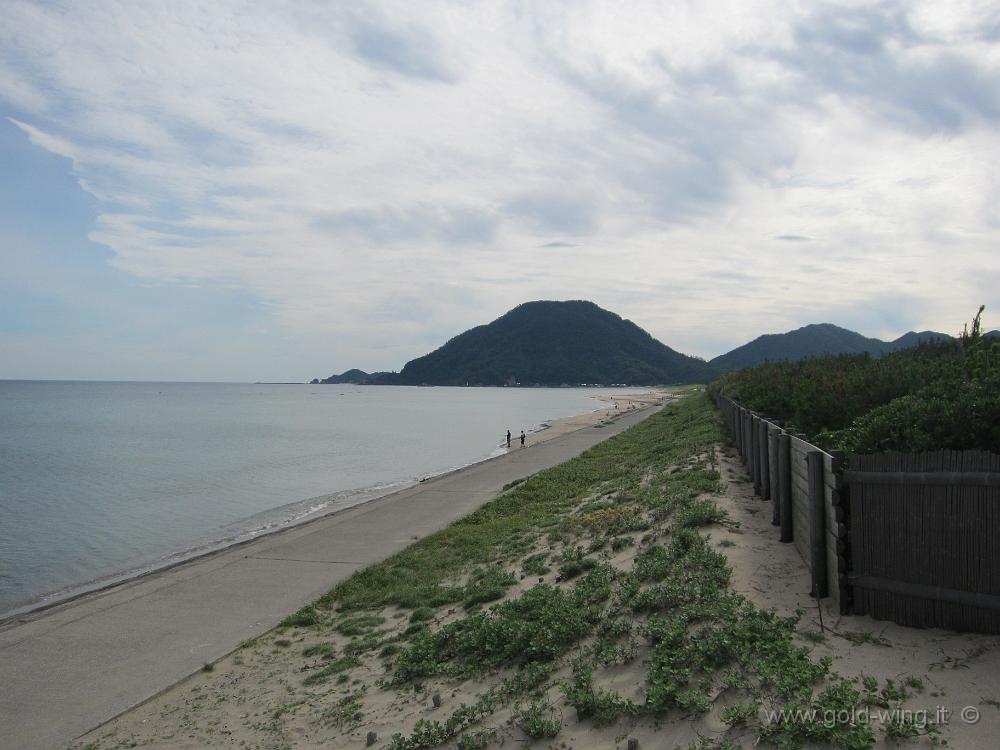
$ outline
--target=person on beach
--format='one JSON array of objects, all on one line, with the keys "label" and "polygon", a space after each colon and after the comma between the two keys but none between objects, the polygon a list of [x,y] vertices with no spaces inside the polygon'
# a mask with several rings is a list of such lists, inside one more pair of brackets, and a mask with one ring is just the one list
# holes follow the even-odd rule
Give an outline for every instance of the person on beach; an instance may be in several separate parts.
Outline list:
[{"label": "person on beach", "polygon": [[523,447],[525,443],[525,434],[523,430],[522,429],[520,436],[520,441],[521,447]]},{"label": "person on beach", "polygon": [[511,446],[511,433],[509,429],[508,429],[506,433],[506,441],[508,450]]}]

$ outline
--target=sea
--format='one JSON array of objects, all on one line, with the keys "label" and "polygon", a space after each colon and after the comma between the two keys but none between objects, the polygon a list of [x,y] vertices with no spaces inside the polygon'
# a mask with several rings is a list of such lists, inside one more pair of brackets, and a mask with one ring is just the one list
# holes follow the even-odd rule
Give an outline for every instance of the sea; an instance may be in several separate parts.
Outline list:
[{"label": "sea", "polygon": [[557,419],[602,408],[596,397],[632,392],[636,389],[568,388],[472,388],[273,384],[23,381],[0,381],[0,618],[22,612],[405,488],[423,479],[503,454],[507,429],[514,433],[539,431]]}]

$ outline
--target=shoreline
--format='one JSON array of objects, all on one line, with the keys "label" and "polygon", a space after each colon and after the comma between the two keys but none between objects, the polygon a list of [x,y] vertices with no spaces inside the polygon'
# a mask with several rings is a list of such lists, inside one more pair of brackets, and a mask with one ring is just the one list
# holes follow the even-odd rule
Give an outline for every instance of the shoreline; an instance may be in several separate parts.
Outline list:
[{"label": "shoreline", "polygon": [[[612,747],[676,747],[797,746],[809,738],[838,747],[926,746],[986,747],[997,681],[998,645],[988,636],[911,628],[839,612],[835,604],[810,601],[809,575],[793,546],[781,545],[708,399],[689,399],[646,411],[652,420],[606,447],[593,444],[579,456],[506,492],[470,517],[389,555],[259,636],[74,739],[73,750],[103,750],[139,746],[163,748],[280,747],[350,750],[367,745],[396,748],[529,746],[547,738],[551,746],[593,750]],[[817,718],[831,702],[850,717],[836,723]],[[900,734],[899,716],[913,716],[911,732]],[[654,628],[672,626],[667,644]],[[776,719],[774,705],[795,717]],[[396,503],[391,513],[406,512],[406,503]],[[482,487],[481,476],[465,488]]]},{"label": "shoreline", "polygon": [[[258,514],[262,516],[295,506],[325,501],[329,504],[318,510],[302,514],[287,521],[265,525],[261,530],[251,529],[175,552],[155,560],[40,595],[25,603],[0,611],[0,629],[23,618],[160,573],[244,546],[253,542],[293,530],[393,495],[429,481],[452,475],[478,465],[508,456],[522,448],[512,436],[512,445],[509,449],[500,444],[488,455],[472,462],[415,478],[386,484],[355,488],[295,501]],[[593,410],[540,423],[539,427],[526,433],[525,448],[554,439],[571,432],[593,426],[602,421],[600,412],[606,412],[604,419],[616,420],[634,409],[628,408],[612,413],[600,406]],[[668,389],[647,388],[640,393],[616,395],[593,395],[595,401],[610,402],[629,401],[639,404],[639,410],[661,402],[672,394]],[[362,499],[335,507],[338,497]],[[254,516],[231,524],[235,526],[251,520]]]},{"label": "shoreline", "polygon": [[[327,593],[335,585],[481,507],[510,483],[563,463],[658,412],[657,406],[627,412],[604,429],[579,429],[537,444],[529,451],[515,451],[343,511],[233,547],[47,609],[0,626],[0,678],[8,688],[0,698],[0,713],[10,720],[0,746],[25,750],[64,747],[76,738],[146,701],[275,627],[291,613]],[[95,684],[95,674],[106,676]]]}]

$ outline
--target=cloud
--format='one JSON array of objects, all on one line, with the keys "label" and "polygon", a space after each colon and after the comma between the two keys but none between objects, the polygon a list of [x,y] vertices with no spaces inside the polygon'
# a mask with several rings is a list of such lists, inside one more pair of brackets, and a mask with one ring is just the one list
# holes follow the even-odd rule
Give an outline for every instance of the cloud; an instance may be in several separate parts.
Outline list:
[{"label": "cloud", "polygon": [[982,32],[967,34],[961,45],[949,44],[946,34],[932,27],[919,28],[913,17],[913,3],[894,2],[854,8],[821,4],[792,27],[796,44],[789,50],[776,51],[776,56],[802,76],[801,93],[807,97],[809,90],[849,97],[874,110],[894,126],[923,133],[956,132],[979,123],[995,123],[1000,115],[1000,91],[988,82],[996,79],[996,63],[980,57],[979,50],[995,41],[997,10],[985,8]]},{"label": "cloud", "polygon": [[354,236],[366,242],[378,245],[419,240],[431,240],[452,245],[464,245],[488,243],[495,238],[500,218],[488,209],[465,206],[417,205],[413,206],[384,207],[351,210],[320,216],[314,222],[315,227],[342,237]]},{"label": "cloud", "polygon": [[586,196],[552,192],[536,192],[517,196],[508,202],[504,208],[505,213],[510,217],[541,233],[561,233],[573,235],[587,235],[594,231],[598,222],[596,203]]},{"label": "cloud", "polygon": [[[166,8],[103,0],[83,8],[11,0],[0,5],[0,102],[29,147],[63,155],[82,189],[96,197],[98,216],[82,233],[110,250],[94,256],[142,284],[222,295],[237,290],[256,299],[274,331],[328,353],[332,368],[389,369],[529,298],[589,298],[641,324],[673,347],[709,357],[769,330],[793,328],[838,304],[863,306],[854,322],[871,335],[891,324],[952,330],[952,309],[963,315],[970,295],[993,306],[1000,300],[968,271],[995,263],[1000,187],[990,165],[1000,158],[998,12],[975,4],[916,2],[802,4],[773,0],[719,7],[697,4],[574,2],[572,14],[561,4],[420,3],[211,5],[181,0]],[[870,300],[907,299],[905,318],[887,318]]]},{"label": "cloud", "polygon": [[354,50],[359,56],[372,65],[390,70],[402,75],[453,84],[458,78],[457,72],[441,55],[441,46],[429,31],[416,28],[398,31],[363,22],[352,30],[350,35]]}]

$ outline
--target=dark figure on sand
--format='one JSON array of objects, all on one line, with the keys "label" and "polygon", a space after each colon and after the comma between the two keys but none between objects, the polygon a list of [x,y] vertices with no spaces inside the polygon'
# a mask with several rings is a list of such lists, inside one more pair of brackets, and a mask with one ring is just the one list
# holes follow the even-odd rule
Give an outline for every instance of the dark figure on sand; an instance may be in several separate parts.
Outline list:
[{"label": "dark figure on sand", "polygon": [[524,446],[525,442],[525,434],[523,430],[522,429],[520,436],[520,443],[522,447]]},{"label": "dark figure on sand", "polygon": [[510,448],[511,446],[511,433],[508,428],[506,435],[506,439],[507,447]]}]

